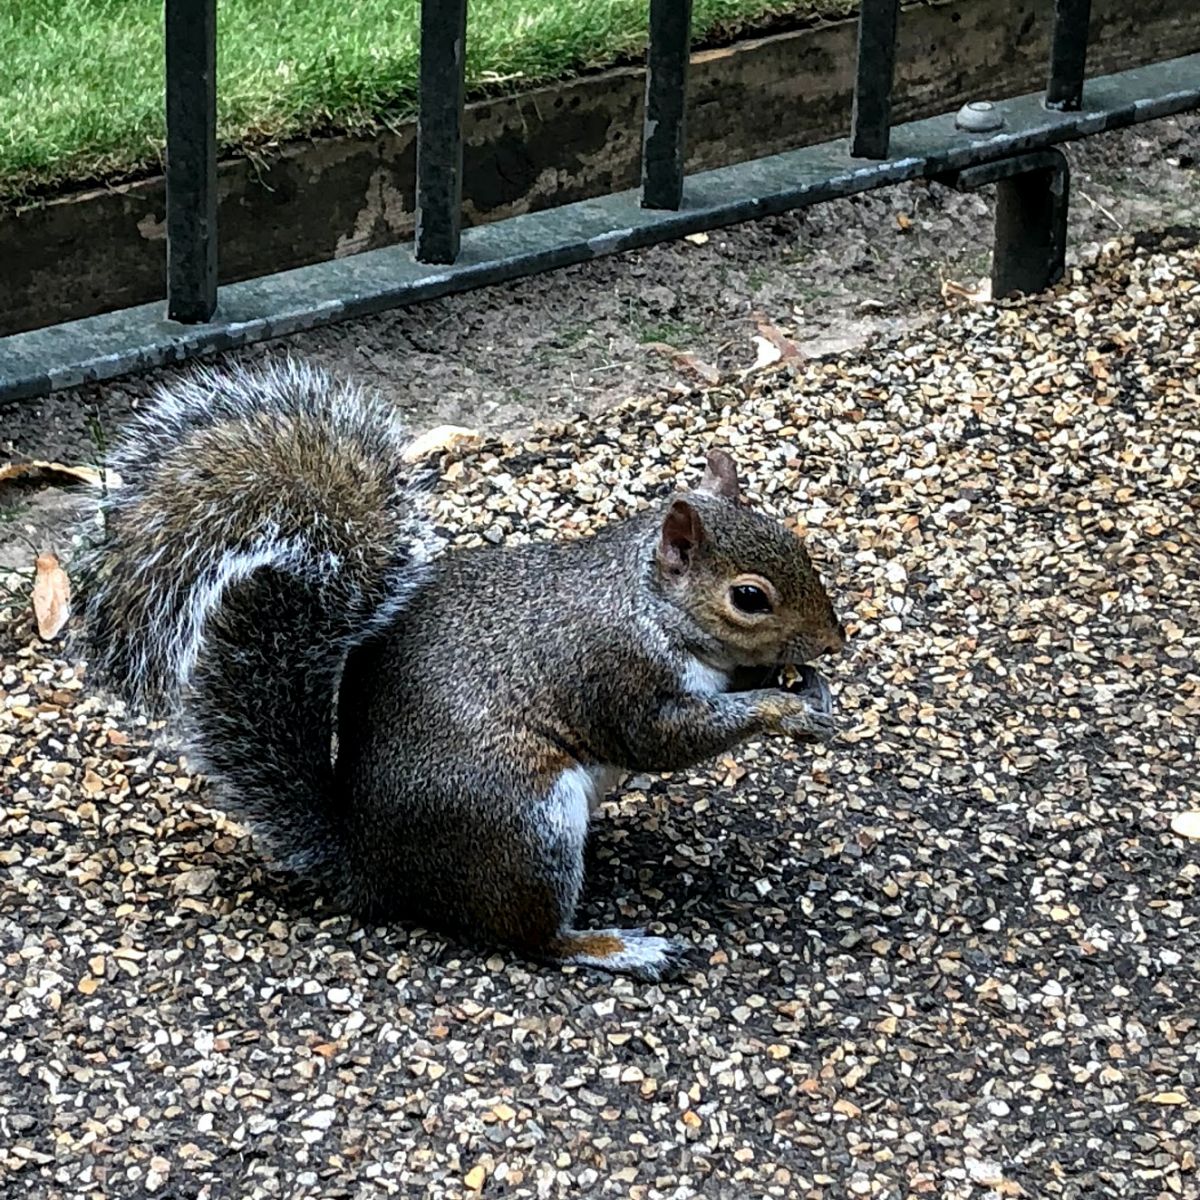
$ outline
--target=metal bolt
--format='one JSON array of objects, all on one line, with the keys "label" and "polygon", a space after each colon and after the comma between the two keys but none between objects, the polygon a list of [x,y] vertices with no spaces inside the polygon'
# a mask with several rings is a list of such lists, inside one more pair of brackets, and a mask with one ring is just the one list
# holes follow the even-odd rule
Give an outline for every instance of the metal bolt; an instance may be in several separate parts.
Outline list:
[{"label": "metal bolt", "polygon": [[1003,114],[990,101],[977,101],[964,104],[956,114],[955,123],[957,128],[974,133],[990,132],[1003,128],[1005,121]]}]

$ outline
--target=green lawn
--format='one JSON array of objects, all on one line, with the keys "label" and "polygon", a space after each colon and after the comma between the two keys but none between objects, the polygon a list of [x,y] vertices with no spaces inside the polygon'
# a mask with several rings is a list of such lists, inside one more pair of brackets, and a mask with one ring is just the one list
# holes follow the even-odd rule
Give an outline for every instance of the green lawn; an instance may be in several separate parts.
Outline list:
[{"label": "green lawn", "polygon": [[[156,166],[163,140],[161,23],[163,0],[0,0],[0,200],[43,193],[66,182],[110,178]],[[319,132],[353,130],[407,118],[414,112],[419,0],[221,0],[219,7],[219,136],[224,148]],[[469,7],[468,74],[473,91],[512,90],[643,52],[649,0],[473,0]],[[696,39],[732,32],[785,13],[841,14],[856,7],[855,0],[693,0]]]}]

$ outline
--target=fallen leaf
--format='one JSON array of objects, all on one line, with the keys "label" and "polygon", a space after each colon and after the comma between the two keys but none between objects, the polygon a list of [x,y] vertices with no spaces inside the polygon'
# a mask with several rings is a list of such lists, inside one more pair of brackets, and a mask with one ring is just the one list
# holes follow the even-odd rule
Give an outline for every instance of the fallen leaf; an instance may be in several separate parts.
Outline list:
[{"label": "fallen leaf", "polygon": [[760,335],[755,335],[752,339],[756,347],[756,358],[754,363],[749,369],[748,373],[758,372],[779,362],[783,356],[781,350],[768,339]]},{"label": "fallen leaf", "polygon": [[32,460],[28,462],[0,465],[0,483],[17,478],[42,475],[62,476],[77,482],[83,482],[91,486],[99,486],[106,483],[111,489],[120,486],[120,478],[115,472],[102,470],[89,466],[74,466],[51,461]]},{"label": "fallen leaf", "polygon": [[645,348],[663,354],[671,359],[678,365],[692,371],[706,382],[712,384],[720,383],[721,375],[717,369],[691,352],[682,351],[665,343],[655,342],[644,343]]},{"label": "fallen leaf", "polygon": [[759,314],[756,314],[756,324],[759,334],[779,350],[781,357],[784,361],[803,358],[803,354],[797,344],[775,326]]},{"label": "fallen leaf", "polygon": [[32,603],[39,636],[46,641],[53,640],[62,630],[70,617],[70,585],[68,577],[56,556],[50,553],[43,553],[36,558],[36,571],[32,593]]},{"label": "fallen leaf", "polygon": [[1170,822],[1170,828],[1176,834],[1187,839],[1200,839],[1200,810],[1192,810],[1176,814]]},{"label": "fallen leaf", "polygon": [[952,302],[961,300],[974,304],[982,304],[990,302],[992,298],[990,278],[983,278],[976,287],[972,288],[952,280],[943,280],[941,287],[941,295],[945,301]]},{"label": "fallen leaf", "polygon": [[404,451],[403,460],[408,463],[414,463],[433,454],[441,454],[481,440],[481,436],[478,431],[463,427],[451,425],[443,425],[434,428],[414,438]]}]

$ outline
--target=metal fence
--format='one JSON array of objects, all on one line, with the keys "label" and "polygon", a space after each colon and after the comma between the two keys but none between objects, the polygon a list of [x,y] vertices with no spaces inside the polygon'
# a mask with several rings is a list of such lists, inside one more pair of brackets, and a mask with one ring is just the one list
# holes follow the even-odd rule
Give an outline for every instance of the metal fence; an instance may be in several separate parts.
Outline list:
[{"label": "metal fence", "polygon": [[0,400],[20,398],[362,315],[915,178],[935,178],[964,189],[998,185],[992,290],[998,295],[1044,288],[1062,276],[1069,191],[1068,164],[1057,143],[1200,107],[1200,54],[1084,81],[1091,0],[1056,0],[1046,94],[965,106],[958,113],[892,126],[891,104],[900,0],[861,0],[856,81],[850,137],[688,176],[684,173],[691,0],[651,0],[640,189],[461,230],[466,0],[422,0],[415,242],[217,288],[216,0],[166,0],[167,232],[167,306],[146,305],[0,339]]}]

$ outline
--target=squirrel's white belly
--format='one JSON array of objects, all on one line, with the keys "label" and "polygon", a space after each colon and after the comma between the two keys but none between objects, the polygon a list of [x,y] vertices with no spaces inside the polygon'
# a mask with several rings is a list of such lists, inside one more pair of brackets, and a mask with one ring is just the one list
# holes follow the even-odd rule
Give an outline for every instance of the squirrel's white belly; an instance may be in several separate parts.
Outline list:
[{"label": "squirrel's white belly", "polygon": [[727,673],[705,663],[695,656],[689,655],[684,666],[681,678],[682,690],[687,693],[702,695],[713,695],[724,692],[728,689],[729,679]]},{"label": "squirrel's white belly", "polygon": [[584,766],[578,764],[563,770],[550,790],[542,807],[542,814],[547,824],[556,835],[581,842],[585,838],[590,815],[604,797],[616,784],[623,774],[619,769],[603,766]]}]

